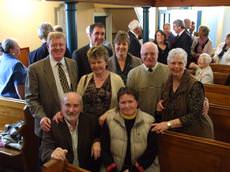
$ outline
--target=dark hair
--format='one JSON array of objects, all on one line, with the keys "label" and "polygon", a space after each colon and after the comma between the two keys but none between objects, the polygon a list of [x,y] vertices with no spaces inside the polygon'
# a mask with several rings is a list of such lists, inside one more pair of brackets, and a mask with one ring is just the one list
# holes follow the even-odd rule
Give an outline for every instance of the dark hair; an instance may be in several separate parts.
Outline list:
[{"label": "dark hair", "polygon": [[166,38],[166,34],[161,30],[157,30],[155,33],[154,43],[158,44],[157,43],[157,34],[158,32],[162,34],[161,35],[165,36],[164,37],[164,41],[165,45],[167,42]]},{"label": "dark hair", "polygon": [[117,102],[119,102],[121,96],[126,95],[124,94],[132,95],[138,103],[138,98],[139,100],[138,95],[138,93],[132,89],[130,89],[126,87],[121,87],[118,92],[117,95]]},{"label": "dark hair", "polygon": [[91,24],[89,28],[89,34],[91,35],[93,32],[95,27],[104,28],[105,28],[104,24],[100,23],[93,23],[95,24]]},{"label": "dark hair", "polygon": [[184,26],[184,22],[182,20],[178,19],[174,21],[173,24],[174,24],[178,27],[181,27],[182,29],[186,28]]}]

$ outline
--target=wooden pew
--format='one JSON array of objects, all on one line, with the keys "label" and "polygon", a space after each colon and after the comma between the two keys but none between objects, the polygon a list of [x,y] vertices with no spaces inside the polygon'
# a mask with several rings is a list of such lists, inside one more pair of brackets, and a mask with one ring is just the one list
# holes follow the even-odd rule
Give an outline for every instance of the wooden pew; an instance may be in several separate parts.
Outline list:
[{"label": "wooden pew", "polygon": [[29,51],[30,53],[29,47],[23,47],[25,48],[20,48],[20,52],[19,59],[27,68],[29,64]]},{"label": "wooden pew", "polygon": [[230,106],[230,87],[228,86],[221,85],[217,84],[205,84],[204,87],[205,91],[205,95],[209,100],[210,103],[215,104],[227,106]]},{"label": "wooden pew", "polygon": [[60,161],[52,159],[51,160],[44,164],[42,168],[42,172],[88,172],[90,171],[77,167],[76,167],[73,165],[65,161],[64,163],[64,161]]},{"label": "wooden pew", "polygon": [[230,74],[230,73],[217,72],[213,72],[214,82],[214,84],[218,84],[225,85],[226,82],[228,77]]},{"label": "wooden pew", "polygon": [[216,64],[210,64],[211,68],[212,68],[213,72],[218,72],[230,74],[230,65]]},{"label": "wooden pew", "polygon": [[230,106],[225,106],[213,104],[210,103],[209,113],[208,113],[210,117],[211,118],[214,125],[214,131],[215,139],[218,140],[230,143]]},{"label": "wooden pew", "polygon": [[15,99],[0,97],[0,129],[3,130],[5,124],[14,123],[18,121],[19,120],[24,120],[25,122],[24,126],[21,128],[20,132],[23,137],[23,147],[22,151],[15,150],[7,148],[0,148],[0,157],[1,167],[14,169],[15,170],[19,172],[21,171],[26,172],[37,172],[36,165],[38,161],[38,140],[35,136],[34,131],[34,123],[33,118],[29,111],[29,110],[25,105],[24,101]]},{"label": "wooden pew", "polygon": [[164,134],[159,136],[159,160],[160,164],[161,172],[224,172],[229,171],[230,167],[230,143],[227,143],[210,139],[192,136],[184,134],[169,131]]}]

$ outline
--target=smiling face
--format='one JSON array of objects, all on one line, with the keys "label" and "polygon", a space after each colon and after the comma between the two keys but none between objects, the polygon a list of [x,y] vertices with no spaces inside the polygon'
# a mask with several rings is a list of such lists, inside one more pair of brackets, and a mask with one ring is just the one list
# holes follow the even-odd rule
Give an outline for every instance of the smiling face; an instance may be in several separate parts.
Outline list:
[{"label": "smiling face", "polygon": [[78,121],[79,115],[82,109],[82,105],[80,96],[76,93],[74,93],[70,92],[72,93],[67,93],[64,98],[62,104],[62,110],[61,110],[63,114],[65,119],[72,124],[72,123],[76,123],[77,119]]},{"label": "smiling face", "polygon": [[55,38],[55,37],[51,40],[50,41],[48,45],[48,50],[49,52],[56,61],[60,61],[64,56],[66,49],[66,40],[65,42],[64,38],[59,37]]},{"label": "smiling face", "polygon": [[128,42],[124,41],[119,42],[115,43],[115,51],[116,55],[118,58],[121,57],[126,57],[128,53]]},{"label": "smiling face", "polygon": [[185,68],[185,63],[183,57],[179,55],[175,55],[175,56],[171,58],[168,62],[168,66],[171,73],[173,77],[177,78],[181,78],[184,72]]},{"label": "smiling face", "polygon": [[158,31],[156,34],[156,42],[159,43],[164,43],[166,38],[165,39],[165,35],[164,35],[160,32]]},{"label": "smiling face", "polygon": [[141,49],[141,58],[146,67],[151,68],[155,66],[158,58],[158,51],[157,47],[154,43],[150,42],[148,42],[144,44]]},{"label": "smiling face", "polygon": [[136,113],[138,105],[137,101],[133,95],[127,94],[122,95],[119,99],[119,107],[120,111],[123,115],[130,116],[134,115]]},{"label": "smiling face", "polygon": [[105,39],[105,28],[101,27],[97,27],[97,25],[93,30],[93,31],[90,35],[90,40],[93,46],[97,46],[102,45]]},{"label": "smiling face", "polygon": [[105,72],[106,70],[107,63],[106,62],[104,59],[104,57],[98,57],[96,58],[90,58],[89,61],[91,69],[93,72],[93,73],[97,75],[97,74],[101,74]]}]

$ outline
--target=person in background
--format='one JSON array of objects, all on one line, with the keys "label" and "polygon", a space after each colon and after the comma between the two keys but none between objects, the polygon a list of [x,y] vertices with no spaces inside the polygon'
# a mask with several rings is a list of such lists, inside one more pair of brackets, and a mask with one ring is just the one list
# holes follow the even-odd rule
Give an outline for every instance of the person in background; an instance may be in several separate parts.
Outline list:
[{"label": "person in background", "polygon": [[128,74],[131,69],[142,64],[142,63],[141,59],[134,56],[129,53],[128,54],[128,49],[130,42],[129,36],[128,36],[127,32],[123,31],[118,31],[114,39],[114,46],[115,54],[111,57],[109,58],[108,63],[108,69],[113,72],[116,73],[123,79],[124,83],[126,83],[127,77]]},{"label": "person in background", "polygon": [[191,25],[191,20],[187,18],[185,19],[184,20],[184,26],[187,33],[191,36],[191,31],[190,33]]},{"label": "person in background", "polygon": [[189,67],[190,68],[195,69],[195,76],[194,76],[196,80],[197,80],[204,84],[213,84],[213,72],[211,67],[209,66],[212,60],[211,56],[205,53],[203,53],[199,56],[198,61],[198,65],[194,63],[191,63]]},{"label": "person in background", "polygon": [[94,172],[99,170],[99,164],[97,163],[101,155],[101,149],[98,132],[97,122],[93,120],[88,115],[81,112],[83,107],[81,96],[80,96],[75,92],[66,93],[61,101],[61,111],[64,117],[63,121],[58,123],[52,122],[50,132],[44,132],[42,139],[40,150],[41,152],[41,159],[44,164],[51,159],[63,160],[62,161],[66,160],[74,165]]},{"label": "person in background", "polygon": [[49,54],[47,58],[43,59],[38,62],[31,65],[29,67],[26,80],[25,89],[25,97],[26,103],[34,117],[35,127],[35,134],[41,138],[43,132],[41,131],[47,132],[51,129],[51,119],[56,113],[60,111],[60,100],[66,92],[76,90],[78,77],[77,72],[77,66],[74,60],[64,57],[65,52],[66,48],[66,38],[64,34],[60,32],[50,32],[47,39],[47,43]]},{"label": "person in background", "polygon": [[82,96],[83,102],[83,112],[88,114],[92,116],[97,121],[99,117],[111,108],[115,107],[117,103],[116,96],[119,89],[124,86],[124,84],[120,76],[112,72],[111,72],[107,69],[108,61],[108,53],[107,49],[103,46],[96,46],[89,49],[88,54],[88,59],[92,72],[88,74],[82,76],[77,87],[77,93],[78,93]]},{"label": "person in background", "polygon": [[195,28],[196,30],[195,26],[195,22],[193,21],[191,21],[191,26],[189,30],[190,34],[193,36],[197,36],[196,33],[198,32],[195,32]]},{"label": "person in background", "polygon": [[11,39],[5,39],[2,43],[2,50],[1,50],[3,53],[1,57],[0,66],[0,95],[4,97],[9,97],[19,99],[24,99],[25,95],[24,94],[24,89],[25,81],[27,70],[26,68],[21,62],[18,58],[20,54],[20,48],[18,44],[15,40]]},{"label": "person in background", "polygon": [[181,48],[185,50],[188,55],[188,61],[187,65],[189,66],[189,65],[192,61],[191,51],[192,39],[190,35],[185,29],[183,21],[179,19],[178,19],[173,22],[173,28],[177,35],[175,41],[172,46],[171,48]]},{"label": "person in background", "polygon": [[210,40],[208,36],[209,36],[209,32],[210,32],[209,28],[206,26],[200,26],[199,29],[199,37],[195,37],[193,38],[193,42],[191,47],[192,61],[196,63],[197,63],[198,58],[202,53],[206,53],[211,56],[213,51],[212,45],[212,41]]},{"label": "person in background", "polygon": [[140,57],[140,53],[141,45],[139,41],[140,34],[141,36],[142,34],[142,29],[140,24],[138,20],[134,19],[136,20],[132,20],[129,24],[128,26],[129,30],[128,33],[130,40],[130,44],[128,52],[134,56],[141,58]]},{"label": "person in background", "polygon": [[166,34],[161,30],[157,30],[155,34],[154,44],[155,43],[157,45],[158,49],[158,62],[165,64],[167,64],[167,59],[168,53],[170,49],[169,45],[166,39]]},{"label": "person in background", "polygon": [[225,42],[220,43],[217,47],[213,58],[216,64],[217,63],[223,64],[230,65],[230,33],[226,35]]},{"label": "person in background", "polygon": [[165,23],[163,26],[163,31],[166,35],[166,39],[171,47],[171,45],[172,45],[175,40],[175,37],[171,31],[171,25],[169,23]]},{"label": "person in background", "polygon": [[[83,75],[88,74],[92,72],[92,70],[90,67],[89,61],[88,60],[87,53],[89,49],[95,46],[99,46],[103,45],[105,38],[105,27],[103,24],[99,23],[94,23],[96,24],[91,24],[87,30],[90,43],[85,46],[81,48],[74,51],[72,55],[72,58],[77,62],[79,78],[80,79]],[[107,47],[104,46],[108,52],[109,56],[112,56],[113,54],[112,50]]]},{"label": "person in background", "polygon": [[152,123],[154,122],[154,118],[150,115],[142,111],[138,107],[138,97],[132,90],[125,88],[120,88],[117,94],[118,107],[108,111],[108,116],[103,126],[101,137],[102,147],[102,157],[106,171],[109,172],[127,172],[125,171],[134,172],[140,171],[151,172],[155,172],[153,163],[155,158],[157,154],[157,141],[156,134],[152,133],[150,128]]},{"label": "person in background", "polygon": [[[38,36],[40,39],[42,43],[42,45],[38,48],[29,53],[29,60],[30,64],[35,63],[35,62],[45,58],[49,55],[48,47],[47,42],[47,38],[49,33],[54,31],[52,25],[46,22],[45,22],[41,24],[38,29]],[[64,56],[70,58],[71,56],[71,55],[67,48]]]},{"label": "person in background", "polygon": [[168,66],[171,74],[164,87],[162,94],[161,99],[158,103],[157,107],[157,111],[161,113],[162,118],[162,122],[152,124],[152,131],[159,133],[163,133],[165,130],[170,129],[174,131],[180,132],[197,136],[210,138],[214,138],[213,130],[213,126],[211,120],[208,115],[202,115],[202,109],[205,97],[204,96],[204,88],[202,83],[194,79],[186,69],[187,57],[187,53],[181,48],[177,48],[170,51],[168,57]]},{"label": "person in background", "polygon": [[64,30],[62,26],[60,25],[56,25],[53,27],[55,32],[64,32]]}]

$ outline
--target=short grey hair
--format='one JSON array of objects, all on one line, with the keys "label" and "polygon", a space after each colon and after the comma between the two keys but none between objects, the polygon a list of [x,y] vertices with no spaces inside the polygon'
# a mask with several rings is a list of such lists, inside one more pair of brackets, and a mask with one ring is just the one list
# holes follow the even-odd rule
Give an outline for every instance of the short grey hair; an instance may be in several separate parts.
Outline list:
[{"label": "short grey hair", "polygon": [[212,59],[209,54],[205,53],[201,53],[203,54],[200,54],[199,58],[205,59],[204,60],[205,65],[206,64],[210,64],[212,60]]},{"label": "short grey hair", "polygon": [[181,48],[175,48],[171,50],[170,50],[168,54],[167,61],[168,65],[170,61],[170,60],[178,56],[181,57],[182,57],[182,58],[184,62],[184,66],[188,65],[187,64],[187,54],[185,50]]},{"label": "short grey hair", "polygon": [[178,27],[181,27],[183,30],[185,28],[184,23],[182,20],[178,19],[174,21],[173,24],[174,24]]},{"label": "short grey hair", "polygon": [[9,38],[4,40],[3,39],[2,46],[1,44],[3,52],[6,53],[10,53],[10,49],[13,49],[17,44],[18,43],[14,40]]},{"label": "short grey hair", "polygon": [[46,41],[49,33],[54,31],[54,30],[51,24],[50,24],[46,22],[44,23],[43,23],[39,26],[38,31],[38,35],[40,39],[45,39]]}]

